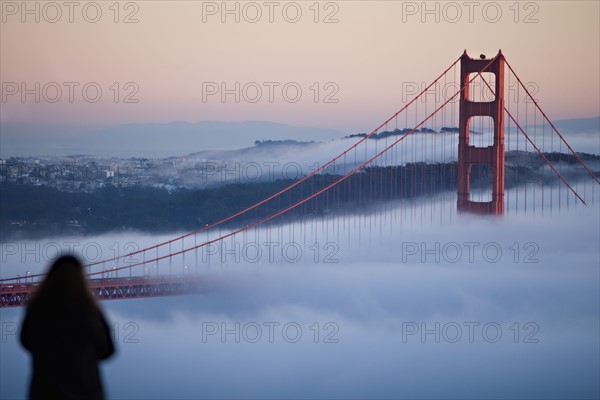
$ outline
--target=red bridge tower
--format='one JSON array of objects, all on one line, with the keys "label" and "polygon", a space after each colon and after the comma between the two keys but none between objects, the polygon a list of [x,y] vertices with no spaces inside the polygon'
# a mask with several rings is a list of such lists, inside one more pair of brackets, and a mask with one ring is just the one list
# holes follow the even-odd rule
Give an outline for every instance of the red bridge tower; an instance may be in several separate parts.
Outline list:
[{"label": "red bridge tower", "polygon": [[[457,207],[458,211],[472,212],[482,214],[489,214],[502,215],[504,211],[504,94],[504,65],[505,61],[501,51],[493,60],[487,59],[483,56],[479,59],[471,59],[465,51],[461,59],[461,86],[465,89],[461,92],[460,99],[458,168],[458,194]],[[483,202],[477,202],[470,199],[470,181],[472,166],[476,164],[487,165],[492,187],[492,196],[491,201]],[[469,100],[469,85],[465,86],[469,79],[471,74],[490,73],[495,74],[494,101],[477,101]],[[493,144],[486,147],[478,147],[469,144],[470,127],[471,117],[488,116],[493,120]],[[484,87],[488,90],[483,82]]]}]

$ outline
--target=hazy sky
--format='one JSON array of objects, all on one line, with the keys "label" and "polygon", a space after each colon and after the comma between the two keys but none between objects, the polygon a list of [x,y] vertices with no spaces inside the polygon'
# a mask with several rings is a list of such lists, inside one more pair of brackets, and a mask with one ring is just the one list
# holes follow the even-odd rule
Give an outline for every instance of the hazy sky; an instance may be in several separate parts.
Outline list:
[{"label": "hazy sky", "polygon": [[[118,13],[112,2],[80,3],[71,9],[59,2],[57,7],[42,3],[1,1],[1,61],[2,101],[1,122],[49,125],[111,125],[120,123],[218,120],[229,121],[258,120],[359,131],[369,130],[402,106],[406,84],[429,82],[466,50],[473,56],[483,53],[491,56],[501,49],[524,81],[538,84],[538,99],[553,120],[599,115],[600,41],[599,5],[598,1],[476,2],[471,6],[462,2],[404,2],[398,1],[274,2],[271,7],[263,2],[226,2],[230,14],[225,13],[223,2],[181,1],[177,2],[155,1],[119,2]],[[238,81],[239,104],[233,93],[220,100],[221,83],[234,90]],[[22,85],[34,91],[22,103]],[[127,95],[138,103],[124,103]],[[22,4],[35,12],[27,14]],[[257,86],[263,93],[258,99]]]}]

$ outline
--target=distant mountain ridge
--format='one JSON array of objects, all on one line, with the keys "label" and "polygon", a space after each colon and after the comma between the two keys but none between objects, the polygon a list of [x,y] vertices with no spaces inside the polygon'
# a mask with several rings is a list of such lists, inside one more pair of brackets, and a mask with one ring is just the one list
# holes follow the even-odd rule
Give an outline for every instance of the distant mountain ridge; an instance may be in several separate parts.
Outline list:
[{"label": "distant mountain ridge", "polygon": [[62,156],[76,154],[123,157],[158,157],[179,156],[204,150],[230,150],[253,146],[257,140],[285,140],[324,141],[342,137],[345,133],[333,129],[313,127],[302,127],[262,121],[227,122],[217,121],[203,121],[196,123],[181,122],[161,123],[127,124],[99,129],[81,129],[84,133],[78,133],[77,128],[49,128],[18,126],[3,124],[1,128],[0,143],[0,157],[45,155]]},{"label": "distant mountain ridge", "polygon": [[556,121],[553,121],[554,124],[559,131],[564,131],[570,133],[589,133],[600,132],[600,116],[590,118],[570,119]]},{"label": "distant mountain ridge", "polygon": [[[127,124],[101,129],[83,128],[31,127],[19,125],[2,124],[0,139],[0,158],[7,158],[13,156],[38,156],[45,155],[62,156],[76,154],[122,157],[159,157],[178,156],[210,150],[232,150],[250,147],[254,145],[272,145],[280,141],[323,142],[346,137],[363,136],[354,132],[349,134],[331,128],[301,127],[265,121],[225,122],[221,121],[203,121],[196,123],[182,122]],[[566,134],[593,133],[600,132],[600,116],[589,118],[572,119],[555,121],[555,126]],[[445,129],[456,129],[454,126]]]}]

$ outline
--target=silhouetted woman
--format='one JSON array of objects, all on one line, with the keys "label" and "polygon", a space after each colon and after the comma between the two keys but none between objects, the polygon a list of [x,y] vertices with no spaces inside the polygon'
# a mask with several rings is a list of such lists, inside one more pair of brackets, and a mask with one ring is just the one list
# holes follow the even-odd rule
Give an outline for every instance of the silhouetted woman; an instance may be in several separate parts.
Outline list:
[{"label": "silhouetted woman", "polygon": [[93,298],[86,282],[82,264],[76,257],[64,256],[54,262],[45,279],[29,303],[21,332],[21,343],[33,356],[33,373],[29,395],[31,399],[103,399],[104,395],[98,367],[98,361],[107,358],[114,352],[114,348],[108,324]]}]

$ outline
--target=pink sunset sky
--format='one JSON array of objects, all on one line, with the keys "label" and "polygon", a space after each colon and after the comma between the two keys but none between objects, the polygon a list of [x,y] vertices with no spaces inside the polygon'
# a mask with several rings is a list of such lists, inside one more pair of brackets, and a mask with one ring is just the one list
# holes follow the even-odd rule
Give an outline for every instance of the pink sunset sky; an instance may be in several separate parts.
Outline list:
[{"label": "pink sunset sky", "polygon": [[[590,117],[600,114],[600,13],[598,1],[472,2],[335,1],[259,2],[146,1],[128,2],[77,2],[73,5],[2,1],[1,43],[2,124],[114,125],[128,123],[217,120],[224,121],[262,120],[302,126],[314,126],[353,131],[369,130],[403,105],[402,88],[408,83],[429,83],[466,50],[474,57],[482,53],[493,56],[500,48],[523,80],[537,84],[539,102],[552,119]],[[222,81],[230,88],[254,82],[261,87],[262,97],[254,103],[242,98],[237,104],[232,93],[222,103],[220,94],[209,95],[209,90],[219,89]],[[294,103],[283,98],[282,88],[287,84],[302,89],[301,99]],[[98,86],[103,96],[95,103],[83,99],[82,88],[88,85],[88,97],[92,99]],[[35,82],[40,82],[38,94],[27,94],[23,103],[21,88],[36,89]],[[246,97],[255,99],[255,86],[249,85]],[[61,88],[62,96],[54,103],[50,101],[57,98],[56,86]],[[73,90],[73,101],[69,102],[69,87]],[[269,88],[273,88],[273,101],[269,101]],[[338,102],[324,102],[326,95]],[[138,103],[125,103],[126,98]],[[318,87],[319,100],[314,99]]]}]

